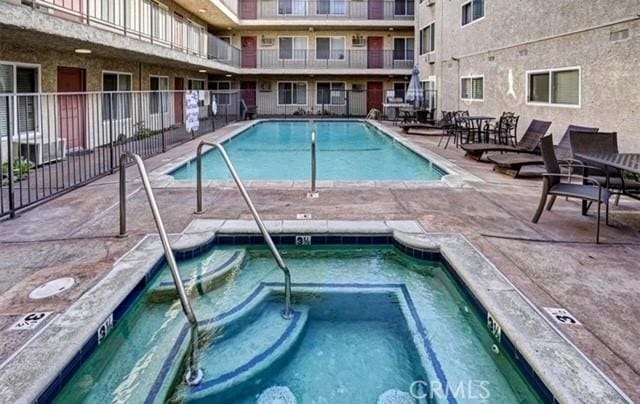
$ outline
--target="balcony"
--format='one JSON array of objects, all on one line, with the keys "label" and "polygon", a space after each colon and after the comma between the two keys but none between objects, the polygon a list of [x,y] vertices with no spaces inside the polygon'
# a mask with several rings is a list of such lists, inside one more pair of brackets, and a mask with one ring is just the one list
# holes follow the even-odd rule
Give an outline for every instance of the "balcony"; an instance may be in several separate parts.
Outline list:
[{"label": "balcony", "polygon": [[205,27],[199,25],[170,11],[167,7],[161,4],[145,0],[138,1],[118,0],[81,0],[68,1],[56,0],[34,0],[31,4],[35,10],[81,24],[87,25],[169,49],[195,57],[214,61],[230,66],[239,67],[240,55],[239,50],[217,37],[208,33]]},{"label": "balcony", "polygon": [[286,20],[290,19],[319,20],[397,20],[414,21],[414,3],[410,0],[258,0],[240,0],[240,18],[244,20],[269,19]]},{"label": "balcony", "polygon": [[[328,70],[335,69],[341,71],[351,69],[405,70],[410,71],[414,64],[413,54],[407,54],[403,51],[391,50],[353,49],[338,51],[301,50],[294,51],[282,49],[266,49],[252,50],[242,49],[241,65],[242,69],[251,69],[262,70],[266,69],[289,70],[315,70]],[[395,73],[401,74],[408,73],[403,71]]]}]

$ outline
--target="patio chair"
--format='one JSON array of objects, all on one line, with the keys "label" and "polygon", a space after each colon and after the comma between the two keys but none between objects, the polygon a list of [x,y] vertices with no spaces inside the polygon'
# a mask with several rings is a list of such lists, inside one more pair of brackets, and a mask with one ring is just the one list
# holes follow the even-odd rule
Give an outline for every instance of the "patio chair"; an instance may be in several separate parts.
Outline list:
[{"label": "patio chair", "polygon": [[[514,178],[517,178],[522,168],[528,166],[535,166],[543,164],[543,157],[538,155],[524,153],[506,153],[487,156],[487,160],[493,162],[497,167],[512,171]],[[564,162],[571,158],[570,134],[574,132],[590,133],[594,133],[598,132],[598,128],[585,127],[573,125],[569,125],[559,143],[555,148],[556,157]]]},{"label": "patio chair", "polygon": [[503,112],[497,123],[494,125],[488,124],[484,129],[488,137],[493,137],[493,142],[497,144],[510,144],[515,146],[516,142],[517,126],[520,117],[510,112]]},{"label": "patio chair", "polygon": [[612,153],[618,153],[617,132],[600,132],[596,134],[590,134],[583,131],[576,131],[571,133],[570,140],[571,162],[574,168],[580,171],[580,175],[588,175],[588,177],[598,182],[601,186],[608,187],[609,191],[616,195],[616,204],[619,200],[619,196],[625,192],[636,194],[640,194],[640,182],[625,177],[623,172],[618,169],[591,163],[592,169],[584,169],[585,162],[578,159],[574,154],[581,153],[597,152]]},{"label": "patio chair", "polygon": [[537,154],[536,150],[540,140],[546,133],[552,122],[546,121],[542,121],[534,119],[531,122],[520,141],[514,146],[510,145],[486,144],[467,144],[462,146],[462,148],[466,153],[465,155],[473,158],[479,161],[486,152],[509,152],[522,153]]},{"label": "patio chair", "polygon": [[[540,141],[540,146],[546,171],[543,175],[543,185],[542,194],[536,211],[531,221],[537,224],[546,204],[547,204],[547,210],[551,210],[555,197],[561,196],[580,199],[587,202],[596,202],[598,207],[597,211],[596,232],[596,243],[599,243],[601,210],[601,205],[605,204],[606,209],[605,214],[607,224],[608,222],[609,204],[610,192],[606,189],[600,186],[598,182],[589,178],[561,172],[561,166],[556,157],[553,144],[552,135],[543,137]],[[583,184],[562,182],[563,178],[569,179],[576,178],[582,180]],[[553,198],[548,205],[547,202],[549,196]]]}]

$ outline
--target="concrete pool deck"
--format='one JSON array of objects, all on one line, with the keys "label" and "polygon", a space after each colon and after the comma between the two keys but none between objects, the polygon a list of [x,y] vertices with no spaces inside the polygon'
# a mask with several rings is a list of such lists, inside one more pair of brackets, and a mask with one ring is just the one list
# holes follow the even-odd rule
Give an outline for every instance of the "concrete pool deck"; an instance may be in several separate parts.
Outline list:
[{"label": "concrete pool deck", "polygon": [[[464,158],[463,152],[451,146],[447,151],[437,147],[437,137],[400,134],[396,126],[383,125],[426,152],[438,155],[479,179],[468,179],[457,186],[414,187],[407,183],[387,184],[349,184],[327,187],[320,183],[320,199],[307,199],[304,183],[283,188],[277,183],[248,183],[249,190],[260,213],[268,220],[296,220],[296,214],[307,213],[315,220],[417,220],[427,232],[461,233],[490,260],[539,308],[556,307],[568,309],[582,325],[557,325],[561,330],[634,400],[640,400],[640,325],[636,320],[640,315],[640,248],[640,203],[623,197],[619,207],[613,207],[611,216],[614,227],[603,226],[602,245],[593,244],[594,217],[580,217],[578,202],[558,200],[552,212],[545,212],[537,225],[529,223],[540,194],[540,181],[535,179],[515,179],[492,171],[492,165]],[[10,331],[11,325],[30,312],[62,313],[109,272],[114,262],[147,234],[155,230],[137,175],[131,168],[128,178],[129,239],[117,239],[118,210],[117,175],[111,175],[23,213],[17,219],[0,222],[0,271],[0,366],[47,324],[32,330]],[[168,232],[179,233],[194,219],[195,191],[192,184],[161,184],[157,177],[154,188]],[[235,187],[211,183],[205,192],[204,205],[207,210],[201,217],[219,219],[250,219],[249,215]],[[234,124],[145,161],[149,172],[193,154],[196,144],[203,138],[219,140],[245,124]],[[74,277],[76,283],[71,289],[55,297],[39,300],[28,299],[29,292],[41,283],[64,276]]]}]

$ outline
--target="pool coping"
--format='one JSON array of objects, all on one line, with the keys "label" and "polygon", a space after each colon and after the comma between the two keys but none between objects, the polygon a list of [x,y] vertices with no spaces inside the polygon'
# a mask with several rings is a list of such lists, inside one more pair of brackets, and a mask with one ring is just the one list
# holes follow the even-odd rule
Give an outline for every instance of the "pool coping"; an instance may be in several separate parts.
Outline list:
[{"label": "pool coping", "polygon": [[[428,233],[415,221],[382,221],[272,220],[264,222],[275,240],[289,243],[298,236],[308,236],[312,244],[352,243],[371,244],[378,237],[386,237],[404,252],[417,258],[439,256],[473,303],[484,309],[501,328],[500,348],[514,350],[517,360],[520,356],[530,368],[534,384],[537,376],[558,402],[609,403],[633,402],[558,329],[549,317],[539,309],[520,291],[461,234]],[[97,333],[108,318],[114,324],[125,315],[126,311],[163,264],[163,254],[158,236],[147,235],[113,265],[113,269],[29,343],[22,348],[0,371],[0,397],[9,402],[31,403],[37,400],[47,401],[46,393],[56,391],[91,353],[97,345]],[[216,240],[234,243],[258,244],[263,242],[255,222],[246,220],[194,219],[181,233],[170,235],[177,257],[186,258],[199,254],[211,247]]]},{"label": "pool coping", "polygon": [[[389,137],[420,157],[427,160],[444,172],[444,176],[438,180],[317,180],[317,188],[397,188],[404,189],[442,187],[470,187],[469,183],[481,183],[486,182],[445,158],[429,150],[420,147],[414,143],[389,130],[381,122],[363,119],[337,119],[323,119],[323,121],[338,121],[342,120],[362,122],[372,126],[384,135]],[[196,156],[196,150],[191,153],[185,154],[166,163],[151,172],[149,178],[154,188],[169,188],[196,187],[196,181],[191,179],[187,180],[178,180],[171,175],[174,171],[186,164],[195,160]],[[201,140],[211,140],[215,137],[215,141],[221,143],[227,142],[253,126],[264,122],[281,121],[290,122],[311,120],[303,118],[282,120],[274,118],[260,119],[245,122],[239,122],[232,124],[237,126],[228,133],[216,138],[216,131],[204,136]],[[293,188],[306,189],[310,187],[310,180],[248,180],[243,182],[248,186],[255,188]],[[203,187],[235,187],[233,180],[217,180],[203,179],[202,183]]]}]

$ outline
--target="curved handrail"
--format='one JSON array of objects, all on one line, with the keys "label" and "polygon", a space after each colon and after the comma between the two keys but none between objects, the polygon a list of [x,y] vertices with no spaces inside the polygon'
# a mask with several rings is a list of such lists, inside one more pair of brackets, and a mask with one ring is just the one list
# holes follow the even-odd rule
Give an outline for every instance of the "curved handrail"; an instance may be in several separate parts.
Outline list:
[{"label": "curved handrail", "polygon": [[126,162],[127,158],[132,159],[138,168],[155,223],[164,249],[166,259],[177,290],[180,302],[191,328],[191,352],[190,356],[189,369],[185,377],[187,384],[193,386],[201,382],[203,375],[202,371],[198,366],[198,343],[199,335],[198,322],[189,301],[179,274],[176,261],[165,229],[163,224],[155,198],[153,194],[143,161],[139,155],[129,152],[125,152],[120,156],[119,169],[120,216],[120,230],[119,237],[127,237],[126,224]]},{"label": "curved handrail", "polygon": [[311,132],[311,196],[316,198],[317,194],[316,186],[317,172],[317,150],[316,145],[317,133],[314,127]]},{"label": "curved handrail", "polygon": [[219,151],[229,170],[233,178],[259,229],[279,268],[283,271],[285,279],[285,304],[282,316],[287,319],[291,318],[291,285],[290,272],[286,264],[280,254],[244,186],[223,146],[219,143],[202,140],[198,145],[196,162],[197,172],[197,204],[195,214],[203,214],[202,203],[202,150],[205,145],[213,147]]}]

